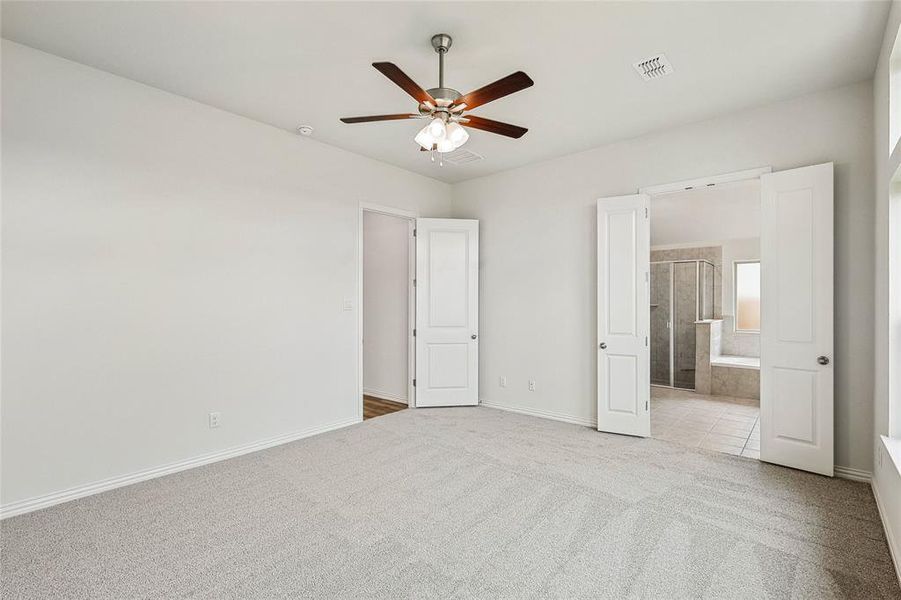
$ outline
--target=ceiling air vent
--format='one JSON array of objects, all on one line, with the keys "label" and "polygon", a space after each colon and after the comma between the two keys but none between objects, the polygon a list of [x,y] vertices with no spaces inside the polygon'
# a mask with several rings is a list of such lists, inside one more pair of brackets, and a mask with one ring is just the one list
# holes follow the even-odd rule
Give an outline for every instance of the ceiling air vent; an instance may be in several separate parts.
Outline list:
[{"label": "ceiling air vent", "polygon": [[462,165],[482,160],[485,158],[478,154],[463,148],[459,148],[443,155],[444,162],[455,165]]},{"label": "ceiling air vent", "polygon": [[654,79],[658,79],[666,75],[673,73],[673,68],[671,64],[663,54],[658,54],[649,58],[640,61],[633,64],[634,68],[645,81],[649,81]]}]

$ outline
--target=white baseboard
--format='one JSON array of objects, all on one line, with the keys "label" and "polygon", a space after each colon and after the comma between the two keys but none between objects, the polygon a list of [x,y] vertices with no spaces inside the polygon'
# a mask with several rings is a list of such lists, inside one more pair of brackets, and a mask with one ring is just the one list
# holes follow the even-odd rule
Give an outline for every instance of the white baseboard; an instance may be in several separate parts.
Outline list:
[{"label": "white baseboard", "polygon": [[872,472],[848,467],[839,466],[835,465],[833,470],[836,477],[861,482],[870,483],[872,479]]},{"label": "white baseboard", "polygon": [[281,435],[180,461],[84,485],[53,493],[13,502],[0,506],[0,520],[22,514],[151,479],[156,478],[283,444],[348,426],[360,422],[360,417],[353,418],[288,434]]},{"label": "white baseboard", "polygon": [[899,584],[901,586],[901,546],[898,545],[901,541],[895,538],[889,525],[890,521],[886,517],[886,509],[879,495],[878,487],[874,482],[871,486],[876,502],[880,518],[882,522],[884,531]]},{"label": "white baseboard", "polygon": [[482,406],[533,416],[574,424],[596,428],[597,424],[596,420],[587,418],[549,411],[537,409],[512,406],[494,403],[489,401],[479,400]]},{"label": "white baseboard", "polygon": [[406,397],[382,391],[364,387],[363,392],[364,395],[371,396],[377,398],[400,403],[404,404],[408,404],[408,401]]}]

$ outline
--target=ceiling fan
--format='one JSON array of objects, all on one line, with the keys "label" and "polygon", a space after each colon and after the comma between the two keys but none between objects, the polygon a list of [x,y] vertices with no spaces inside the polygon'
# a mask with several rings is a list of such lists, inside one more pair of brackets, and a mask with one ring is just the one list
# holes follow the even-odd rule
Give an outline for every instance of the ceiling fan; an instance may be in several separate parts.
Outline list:
[{"label": "ceiling fan", "polygon": [[527,88],[534,84],[531,78],[521,71],[516,72],[465,95],[444,85],[444,58],[452,44],[452,37],[446,34],[436,34],[431,39],[431,44],[439,56],[439,87],[424,90],[394,64],[389,62],[377,62],[372,65],[418,102],[418,114],[395,114],[341,118],[342,122],[350,124],[367,122],[414,119],[428,119],[429,123],[413,138],[421,146],[420,151],[431,151],[434,162],[436,152],[440,156],[461,147],[469,138],[467,127],[518,139],[528,132],[526,128],[464,113],[487,103]]}]

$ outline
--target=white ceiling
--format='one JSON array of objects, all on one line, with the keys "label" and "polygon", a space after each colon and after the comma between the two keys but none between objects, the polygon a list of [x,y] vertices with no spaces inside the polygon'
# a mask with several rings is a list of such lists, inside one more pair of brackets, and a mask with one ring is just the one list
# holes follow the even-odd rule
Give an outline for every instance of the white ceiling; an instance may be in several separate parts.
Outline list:
[{"label": "white ceiling", "polygon": [[685,246],[759,237],[761,228],[760,185],[759,178],[655,196],[651,200],[651,246]]},{"label": "white ceiling", "polygon": [[[889,7],[887,2],[719,2],[435,3],[191,2],[2,2],[3,37],[292,131],[301,123],[315,127],[315,139],[445,181],[461,181],[673,126],[872,77]],[[437,32],[451,33],[455,43],[447,58],[446,84],[464,93],[520,69],[532,76],[536,86],[477,109],[473,113],[530,128],[529,134],[517,141],[475,130],[466,148],[485,156],[485,160],[463,166],[436,167],[412,142],[421,120],[345,125],[338,117],[414,111],[415,102],[369,65],[374,61],[393,61],[425,88],[437,85],[437,58],[428,41]],[[634,62],[663,51],[674,65],[675,73],[655,82],[643,82],[631,67]]]}]

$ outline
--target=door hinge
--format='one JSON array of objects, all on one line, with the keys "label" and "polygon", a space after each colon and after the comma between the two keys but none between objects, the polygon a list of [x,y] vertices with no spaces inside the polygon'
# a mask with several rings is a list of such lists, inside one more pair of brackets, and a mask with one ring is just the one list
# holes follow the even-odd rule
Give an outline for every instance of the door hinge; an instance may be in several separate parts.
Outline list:
[{"label": "door hinge", "polygon": [[650,401],[646,400],[645,409],[647,412],[649,409],[649,402]]},{"label": "door hinge", "polygon": [[414,277],[413,282],[413,286],[416,287],[417,285],[417,281]]},{"label": "door hinge", "polygon": [[413,230],[413,237],[417,237],[417,230],[415,227]]},{"label": "door hinge", "polygon": [[417,331],[414,327],[413,332],[413,333],[414,338],[417,334]]},{"label": "door hinge", "polygon": [[645,207],[644,211],[646,220],[648,217],[649,219],[649,212],[647,207]]},{"label": "door hinge", "polygon": [[413,382],[413,387],[416,387],[416,380],[414,377]]},{"label": "door hinge", "polygon": [[645,345],[647,348],[648,344],[648,336],[645,336]]}]

